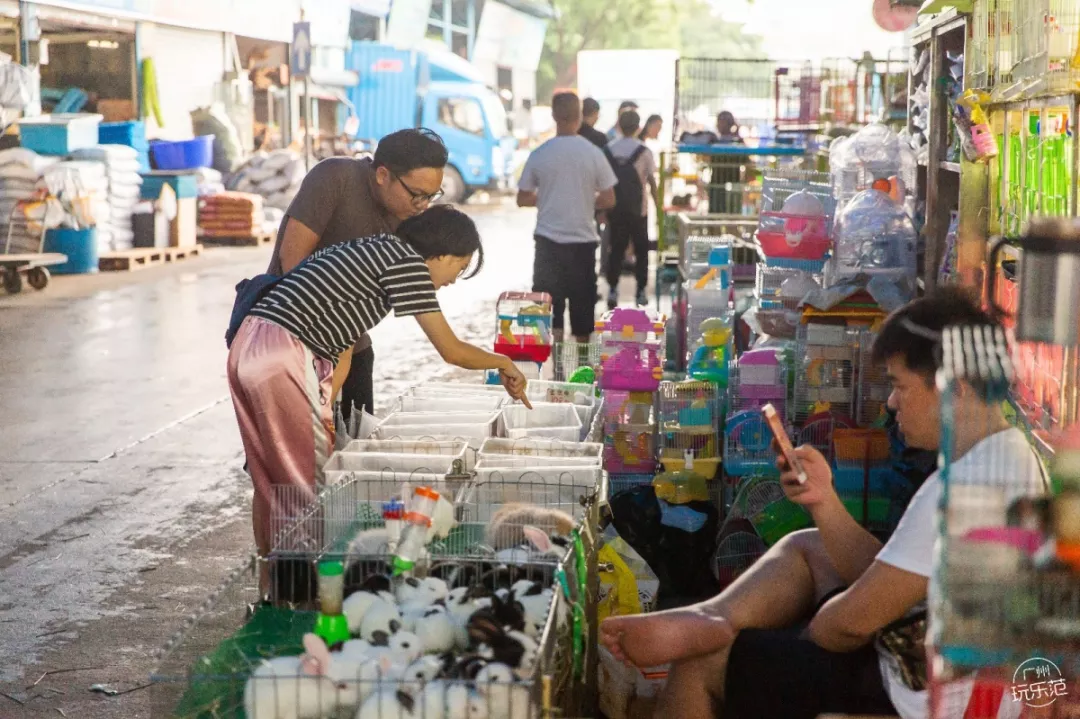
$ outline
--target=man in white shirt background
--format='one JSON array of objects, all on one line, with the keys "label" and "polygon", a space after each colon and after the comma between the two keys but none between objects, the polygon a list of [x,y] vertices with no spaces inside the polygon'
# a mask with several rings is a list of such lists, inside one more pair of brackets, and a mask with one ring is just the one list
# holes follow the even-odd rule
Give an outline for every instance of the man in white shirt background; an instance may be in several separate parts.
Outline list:
[{"label": "man in white shirt background", "polygon": [[597,296],[596,253],[599,241],[595,219],[596,212],[614,207],[616,177],[604,153],[588,140],[578,134],[582,121],[582,103],[574,93],[557,93],[552,99],[552,113],[556,123],[557,134],[531,153],[522,172],[517,199],[518,207],[538,207],[535,241],[533,291],[550,293],[553,300],[553,334],[556,341],[563,340],[566,308],[569,308],[572,335],[580,342],[587,342],[594,328]]},{"label": "man in white shirt background", "polygon": [[[924,663],[905,677],[895,657],[878,640],[883,630],[915,622],[925,612],[942,487],[938,471],[930,476],[914,496],[894,532],[884,545],[855,521],[836,494],[828,461],[810,446],[795,449],[808,480],[802,485],[784,460],[777,460],[786,496],[809,511],[816,528],[788,534],[718,596],[695,606],[640,616],[608,619],[601,626],[601,641],[618,658],[646,668],[671,663],[668,682],[657,704],[665,719],[715,717],[715,706],[721,706],[725,717],[741,719],[810,719],[825,713],[876,715],[898,714],[904,719],[926,719],[929,711]],[[937,451],[941,432],[940,395],[934,383],[939,339],[945,326],[998,326],[962,289],[943,289],[900,308],[883,325],[873,348],[874,362],[886,365],[892,386],[889,402],[909,446]],[[954,396],[952,481],[1017,495],[1046,492],[1046,478],[1040,461],[1021,431],[1010,426],[997,401],[987,401],[978,387],[965,382]],[[913,637],[914,647],[921,647],[925,637]]]},{"label": "man in white shirt background", "polygon": [[656,163],[653,154],[637,136],[640,128],[640,115],[634,110],[627,110],[619,116],[618,124],[621,136],[608,144],[608,151],[611,156],[618,182],[615,189],[616,205],[609,213],[610,252],[605,270],[609,289],[607,302],[609,309],[618,305],[618,285],[627,248],[632,246],[634,257],[634,273],[636,281],[636,305],[643,306],[648,304],[646,294],[649,264],[649,243],[648,220],[649,196],[656,197]]}]

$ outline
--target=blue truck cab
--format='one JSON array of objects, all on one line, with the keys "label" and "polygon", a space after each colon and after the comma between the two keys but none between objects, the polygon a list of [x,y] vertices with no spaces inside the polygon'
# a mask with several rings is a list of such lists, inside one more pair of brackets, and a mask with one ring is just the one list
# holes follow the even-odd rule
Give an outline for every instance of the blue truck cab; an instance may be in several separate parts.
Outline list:
[{"label": "blue truck cab", "polygon": [[450,153],[443,186],[447,202],[459,202],[478,189],[507,189],[511,180],[510,164],[516,144],[509,127],[506,111],[498,95],[484,84],[482,76],[465,60],[440,47],[429,49],[402,49],[374,42],[355,42],[351,49],[348,68],[358,73],[359,81],[348,93],[359,123],[355,139],[373,143],[388,134],[404,128],[423,127],[433,130],[442,137]]}]

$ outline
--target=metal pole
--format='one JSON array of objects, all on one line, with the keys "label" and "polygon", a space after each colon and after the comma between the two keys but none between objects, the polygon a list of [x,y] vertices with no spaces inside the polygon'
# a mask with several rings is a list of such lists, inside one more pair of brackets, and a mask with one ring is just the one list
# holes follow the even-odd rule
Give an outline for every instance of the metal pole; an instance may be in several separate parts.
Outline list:
[{"label": "metal pole", "polygon": [[[303,118],[304,140],[304,158],[305,172],[310,171],[312,148],[310,114],[311,116],[311,102],[309,92],[309,83],[310,67],[307,67],[303,80]],[[304,22],[306,17],[306,11],[301,7],[300,18],[300,22]]]},{"label": "metal pole", "polygon": [[36,9],[31,3],[24,0],[20,0],[19,5],[19,18],[20,22],[19,31],[19,63],[23,66],[29,66],[30,62],[30,42],[29,38],[32,25],[33,19],[36,14]]}]

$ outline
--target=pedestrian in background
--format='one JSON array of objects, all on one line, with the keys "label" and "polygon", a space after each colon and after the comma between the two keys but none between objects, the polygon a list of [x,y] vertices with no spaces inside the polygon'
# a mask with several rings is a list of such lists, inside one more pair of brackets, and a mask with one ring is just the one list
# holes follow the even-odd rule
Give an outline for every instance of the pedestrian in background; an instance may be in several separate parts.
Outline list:
[{"label": "pedestrian in background", "polygon": [[649,195],[656,196],[656,163],[652,153],[637,136],[640,128],[640,117],[636,111],[630,110],[619,116],[619,125],[622,137],[611,142],[607,149],[613,159],[617,179],[615,207],[609,212],[611,231],[611,251],[606,271],[609,288],[607,302],[609,309],[618,305],[618,285],[622,269],[622,259],[630,245],[634,249],[634,274],[636,281],[636,304],[643,306],[648,304],[646,293],[648,278],[649,254],[648,219]]},{"label": "pedestrian in background", "polygon": [[[419,214],[442,195],[441,186],[448,153],[440,137],[427,129],[405,129],[386,136],[379,143],[373,158],[359,159],[336,157],[321,161],[305,177],[280,226],[268,273],[279,276],[293,269],[317,250],[358,238],[393,232],[402,221]],[[344,417],[348,420],[353,407],[374,414],[372,369],[375,356],[367,334],[359,338],[349,374],[341,388]]]},{"label": "pedestrian in background", "polygon": [[[639,107],[637,103],[631,100],[626,100],[619,104],[618,113],[619,118],[620,116],[627,111],[632,110],[636,111]],[[607,136],[609,141],[617,139],[622,136],[619,127],[618,120],[616,120],[616,124],[608,131]]]},{"label": "pedestrian in background", "polygon": [[598,122],[600,110],[600,104],[594,99],[589,97],[582,100],[582,109],[583,121],[579,133],[583,137],[587,139],[599,148],[603,150],[608,145],[608,139],[606,135],[595,128],[596,123]]},{"label": "pedestrian in background", "polygon": [[641,130],[638,134],[638,139],[644,142],[650,140],[654,140],[658,139],[663,123],[663,119],[659,114],[654,114],[649,116]]},{"label": "pedestrian in background", "polygon": [[595,220],[596,211],[614,207],[616,177],[604,153],[579,134],[582,121],[582,104],[574,93],[558,93],[552,99],[552,111],[557,129],[557,135],[532,152],[527,161],[519,183],[518,207],[538,207],[534,252],[533,291],[550,293],[553,300],[553,333],[557,342],[564,337],[565,313],[569,306],[571,333],[580,342],[587,342],[594,328],[597,295],[596,252],[599,240]]}]

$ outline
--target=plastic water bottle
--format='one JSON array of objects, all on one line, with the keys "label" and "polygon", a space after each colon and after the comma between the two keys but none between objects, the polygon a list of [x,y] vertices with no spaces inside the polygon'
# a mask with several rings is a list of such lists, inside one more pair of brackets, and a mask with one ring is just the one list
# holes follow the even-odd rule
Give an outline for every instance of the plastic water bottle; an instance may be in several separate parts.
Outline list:
[{"label": "plastic water bottle", "polygon": [[403,524],[400,541],[396,549],[392,562],[393,574],[397,576],[413,569],[427,542],[427,535],[432,523],[432,516],[437,502],[440,496],[438,492],[428,487],[420,486],[414,490],[408,509],[403,518]]},{"label": "plastic water bottle", "polygon": [[402,523],[405,513],[405,506],[403,502],[399,500],[392,500],[382,504],[382,516],[387,535],[387,542],[389,551],[393,552],[396,548],[401,536],[402,527]]},{"label": "plastic water bottle", "polygon": [[317,617],[314,632],[324,640],[328,647],[350,639],[350,635],[347,618],[342,614],[344,582],[344,567],[340,561],[325,561],[318,565],[318,584],[320,611]]}]

